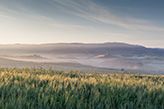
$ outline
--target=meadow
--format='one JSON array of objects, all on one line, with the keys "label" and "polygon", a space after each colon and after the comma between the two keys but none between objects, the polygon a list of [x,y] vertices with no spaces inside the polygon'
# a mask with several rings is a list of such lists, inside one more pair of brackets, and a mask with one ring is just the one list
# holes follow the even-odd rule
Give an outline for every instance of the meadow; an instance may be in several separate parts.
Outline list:
[{"label": "meadow", "polygon": [[0,68],[0,109],[164,109],[164,76],[160,75],[142,75],[130,73],[131,74],[125,74],[121,71],[119,74],[109,73],[111,74],[91,73],[82,73],[78,71],[67,71],[69,72],[53,70],[50,68],[46,69],[40,68],[42,67],[36,68]]}]

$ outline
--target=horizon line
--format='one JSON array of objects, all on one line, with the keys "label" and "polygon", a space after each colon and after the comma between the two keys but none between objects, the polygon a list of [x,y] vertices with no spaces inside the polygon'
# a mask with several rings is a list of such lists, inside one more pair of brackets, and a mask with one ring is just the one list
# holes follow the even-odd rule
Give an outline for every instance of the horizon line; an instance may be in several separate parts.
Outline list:
[{"label": "horizon line", "polygon": [[50,43],[46,42],[44,43],[5,43],[7,44],[3,43],[5,44],[0,44],[1,45],[43,45],[58,44],[106,44],[110,43],[121,44],[133,45],[138,46],[142,46],[147,48],[151,48],[164,49],[164,47],[153,47],[144,45],[131,43],[121,42],[90,42],[92,43],[88,42],[56,42],[52,43],[54,42],[48,42]]}]

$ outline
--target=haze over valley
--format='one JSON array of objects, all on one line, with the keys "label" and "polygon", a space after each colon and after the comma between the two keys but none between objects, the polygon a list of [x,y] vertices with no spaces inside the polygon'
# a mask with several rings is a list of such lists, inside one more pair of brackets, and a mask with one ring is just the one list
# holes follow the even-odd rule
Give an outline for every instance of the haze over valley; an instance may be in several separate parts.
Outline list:
[{"label": "haze over valley", "polygon": [[0,45],[0,66],[7,67],[15,67],[13,66],[22,67],[30,67],[34,66],[39,67],[39,66],[46,67],[50,66],[53,68],[61,70],[78,70],[82,71],[91,72],[98,71],[104,73],[117,73],[123,69],[126,73],[131,72],[139,73],[158,74],[164,74],[164,66],[163,68],[164,62],[164,51],[163,49],[153,48],[147,48],[143,46],[126,44],[124,43],[92,43],[88,44],[82,43],[57,43],[55,44],[18,44]]}]

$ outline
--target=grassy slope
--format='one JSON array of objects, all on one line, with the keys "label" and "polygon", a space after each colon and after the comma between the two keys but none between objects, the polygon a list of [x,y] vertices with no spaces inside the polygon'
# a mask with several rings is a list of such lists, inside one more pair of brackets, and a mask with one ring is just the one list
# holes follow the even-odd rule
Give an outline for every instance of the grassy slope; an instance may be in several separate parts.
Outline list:
[{"label": "grassy slope", "polygon": [[84,73],[79,73],[74,71],[66,72],[53,70],[49,69],[35,68],[28,69],[28,68],[21,69],[15,68],[10,69],[8,68],[0,68],[0,108],[21,108],[31,108],[29,109],[36,108],[52,108],[52,109],[56,108],[60,109],[65,108],[76,108],[80,109],[91,108],[99,109],[108,108],[106,109],[113,108],[124,108],[135,109],[140,108],[155,109],[153,108],[160,109],[164,109],[164,76],[150,75],[125,74],[102,74],[96,73],[92,74]]},{"label": "grassy slope", "polygon": [[117,69],[104,68],[94,67],[90,66],[77,63],[68,63],[64,62],[58,63],[47,63],[49,62],[45,63],[46,62],[41,63],[35,62],[30,62],[29,60],[29,62],[17,60],[8,59],[0,56],[0,67],[13,67],[18,66],[16,67],[22,68],[26,67],[30,68],[34,66],[36,67],[40,67],[40,66],[44,68],[48,68],[46,67],[50,66],[54,69],[67,71],[72,69],[74,70],[78,70],[84,72],[89,72],[93,73],[95,71],[103,73],[115,72],[119,72],[121,70]]}]

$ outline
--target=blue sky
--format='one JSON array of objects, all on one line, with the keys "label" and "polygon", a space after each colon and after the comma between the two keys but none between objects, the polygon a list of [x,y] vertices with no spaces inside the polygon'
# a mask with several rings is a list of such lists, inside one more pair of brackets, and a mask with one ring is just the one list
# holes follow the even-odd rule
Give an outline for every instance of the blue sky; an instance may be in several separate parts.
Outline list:
[{"label": "blue sky", "polygon": [[0,44],[17,43],[31,43],[29,44],[38,43],[47,43],[70,42],[97,43],[110,42],[122,42],[126,43],[143,45],[149,47],[164,47],[164,16],[163,12],[164,8],[163,6],[164,2],[163,0],[0,0]]}]

